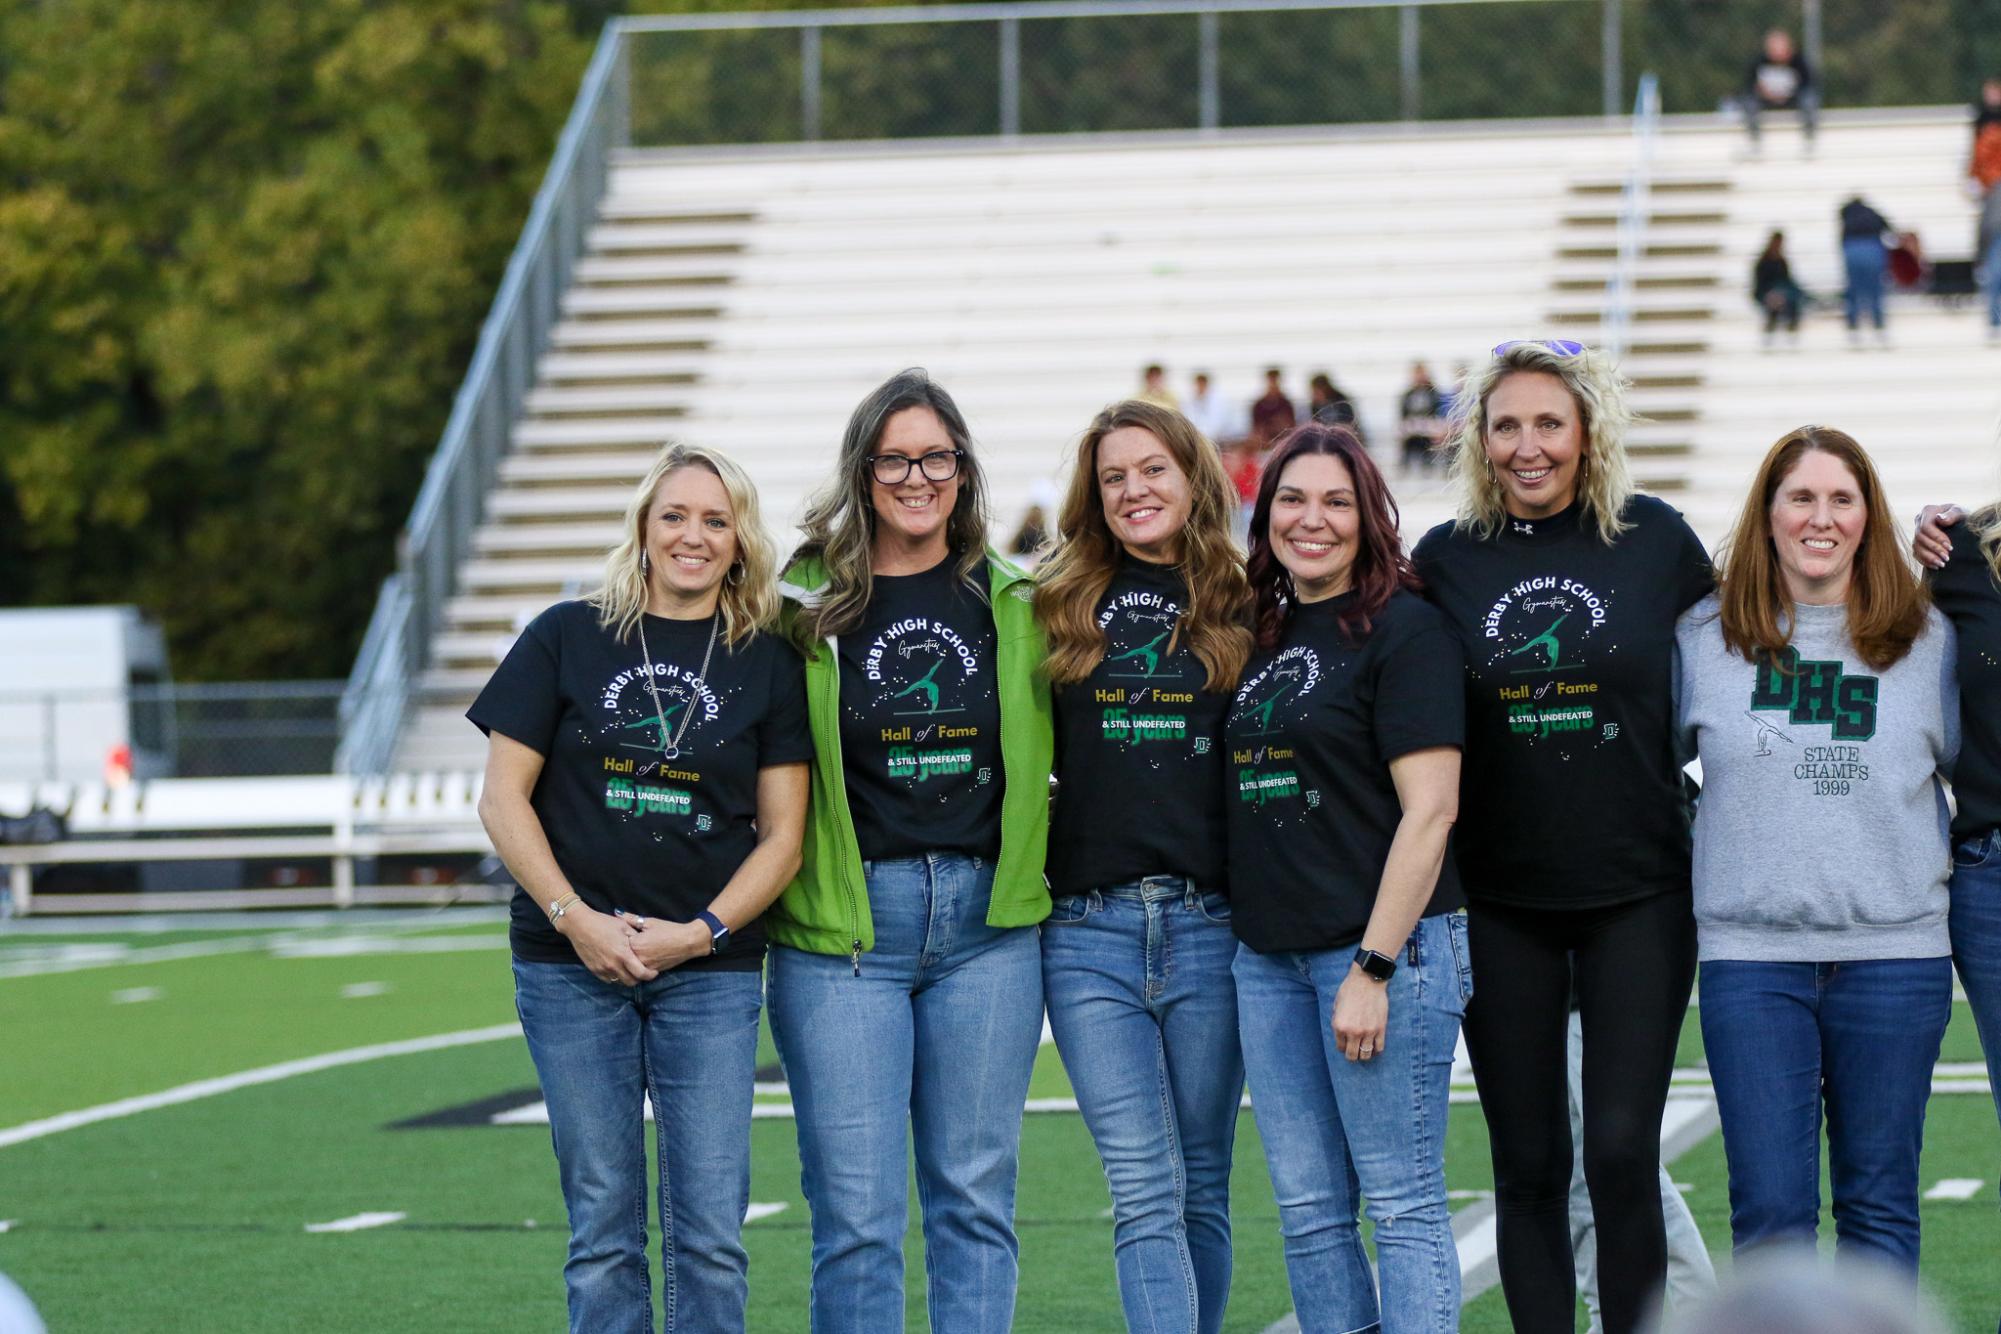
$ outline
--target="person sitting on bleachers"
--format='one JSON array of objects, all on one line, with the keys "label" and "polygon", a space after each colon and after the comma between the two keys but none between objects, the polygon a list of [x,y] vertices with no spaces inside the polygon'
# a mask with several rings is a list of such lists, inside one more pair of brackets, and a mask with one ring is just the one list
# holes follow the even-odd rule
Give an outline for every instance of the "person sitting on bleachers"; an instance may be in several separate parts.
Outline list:
[{"label": "person sitting on bleachers", "polygon": [[1174,394],[1166,386],[1164,368],[1158,363],[1146,365],[1143,370],[1142,389],[1134,396],[1140,400],[1173,410],[1179,410]]},{"label": "person sitting on bleachers", "polygon": [[1796,49],[1788,32],[1775,28],[1766,33],[1760,52],[1750,61],[1739,103],[1754,152],[1760,144],[1760,113],[1767,111],[1791,110],[1799,112],[1807,151],[1811,153],[1820,100],[1819,90],[1806,60]]},{"label": "person sitting on bleachers", "polygon": [[1402,471],[1408,473],[1414,469],[1429,471],[1444,430],[1441,396],[1422,361],[1413,364],[1411,384],[1401,398],[1399,406],[1399,431],[1402,438]]},{"label": "person sitting on bleachers", "polygon": [[1250,410],[1251,437],[1260,449],[1267,447],[1280,435],[1297,424],[1297,415],[1293,403],[1281,388],[1282,372],[1278,367],[1266,369],[1266,393],[1252,403]]},{"label": "person sitting on bleachers", "polygon": [[1309,412],[1311,419],[1324,425],[1340,425],[1349,427],[1366,448],[1367,437],[1359,418],[1359,414],[1352,398],[1334,384],[1329,373],[1317,372],[1311,378],[1309,384]]},{"label": "person sitting on bleachers", "polygon": [[1236,418],[1229,403],[1213,386],[1211,377],[1207,371],[1196,371],[1192,380],[1193,388],[1184,408],[1184,414],[1203,436],[1219,448],[1238,435]]},{"label": "person sitting on bleachers", "polygon": [[1764,340],[1768,348],[1773,344],[1779,324],[1783,321],[1793,344],[1797,344],[1803,293],[1792,277],[1788,260],[1784,252],[1784,233],[1775,229],[1754,266],[1752,290],[1753,299],[1765,313]]}]

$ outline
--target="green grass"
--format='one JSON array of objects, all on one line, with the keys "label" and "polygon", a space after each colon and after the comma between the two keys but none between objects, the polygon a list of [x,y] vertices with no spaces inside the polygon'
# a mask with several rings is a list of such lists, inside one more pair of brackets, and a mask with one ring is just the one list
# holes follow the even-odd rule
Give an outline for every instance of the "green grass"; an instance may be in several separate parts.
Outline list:
[{"label": "green grass", "polygon": [[[391,1129],[392,1123],[535,1083],[523,1043],[513,1039],[325,1071],[0,1148],[0,1219],[20,1220],[0,1237],[0,1267],[25,1286],[54,1330],[546,1330],[563,1324],[564,1213],[544,1127]],[[355,1045],[504,1023],[513,1017],[505,951],[294,958],[249,952],[0,980],[0,1127],[219,1074]],[[1121,1329],[1112,1270],[1109,1198],[1087,1132],[1074,1114],[1026,1117],[1018,1211],[1023,1276],[1016,1329],[1080,1334]],[[1926,1277],[1960,1328],[1989,1334],[2001,1299],[1993,1258],[2001,1252],[2001,1139],[1989,1099],[1946,1095],[1933,1100],[1923,1177],[1978,1177],[1989,1184],[1973,1202],[1925,1204]],[[753,1199],[788,1206],[745,1229],[752,1262],[751,1329],[803,1330],[810,1246],[791,1122],[764,1119],[753,1125]],[[1233,1192],[1237,1269],[1227,1329],[1256,1334],[1289,1309],[1276,1217],[1252,1116],[1241,1118]],[[1714,1255],[1728,1252],[1728,1206],[1721,1140],[1712,1136],[1674,1166]],[[1449,1126],[1447,1173],[1453,1190],[1479,1191],[1492,1185],[1479,1109],[1456,1106]],[[302,1225],[371,1210],[403,1210],[406,1222],[350,1235],[306,1235]],[[922,1246],[913,1202],[907,1261],[910,1328],[924,1329]],[[1498,1291],[1467,1306],[1469,1332],[1509,1328]],[[1042,1052],[1032,1091],[1050,1097],[1067,1089],[1052,1049]],[[1978,1058],[1959,1014],[1945,1058]],[[387,994],[342,1000],[345,985],[386,982]],[[118,1004],[113,993],[156,986],[156,1000]],[[0,936],[0,962],[25,940],[47,945],[49,937]],[[1681,1063],[1700,1059],[1692,1015]],[[134,945],[161,943],[159,935],[131,933]]]}]

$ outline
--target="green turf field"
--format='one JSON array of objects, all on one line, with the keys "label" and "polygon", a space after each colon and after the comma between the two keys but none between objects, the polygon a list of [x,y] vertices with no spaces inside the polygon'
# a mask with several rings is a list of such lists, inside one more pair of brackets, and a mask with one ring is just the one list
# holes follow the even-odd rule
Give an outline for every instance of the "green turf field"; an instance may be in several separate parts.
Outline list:
[{"label": "green turf field", "polygon": [[[178,927],[163,931],[0,933],[0,1263],[37,1300],[52,1330],[545,1330],[563,1327],[564,1217],[545,1127],[489,1124],[492,1111],[533,1101],[534,1073],[518,1035],[362,1060],[5,1143],[9,1129],[124,1099],[327,1053],[508,1025],[513,1019],[502,926],[488,913],[476,917],[361,919],[321,926]],[[1111,1268],[1109,1198],[1080,1117],[1058,1111],[1026,1117],[1019,1202],[1022,1274],[1018,1330],[1115,1332],[1122,1329]],[[2001,1133],[1986,1095],[1940,1094],[1932,1102],[1923,1182],[1979,1180],[1973,1198],[1925,1203],[1925,1275],[1959,1329],[1988,1333],[2001,1309]],[[754,1331],[803,1330],[809,1242],[790,1120],[767,1118],[753,1126],[753,1201],[774,1208],[748,1225]],[[1227,1329],[1258,1334],[1289,1311],[1275,1215],[1252,1117],[1241,1119],[1234,1198],[1238,1266]],[[1727,1255],[1727,1199],[1721,1140],[1710,1134],[1673,1166],[1715,1256]],[[1457,1207],[1482,1210],[1491,1180],[1478,1106],[1454,1106],[1446,1164]],[[1468,1303],[1467,1330],[1507,1330],[1498,1290]],[[1943,1060],[1975,1062],[1979,1047],[1960,1005]],[[1045,1047],[1032,1092],[1039,1099],[1068,1093],[1053,1047]],[[374,1213],[401,1213],[400,1221],[348,1232],[307,1232],[308,1226]],[[1691,1019],[1678,1066],[1699,1066],[1700,1041]],[[924,1329],[922,1281],[910,1283],[910,1328]],[[921,1240],[912,1217],[908,1272],[922,1276]]]}]

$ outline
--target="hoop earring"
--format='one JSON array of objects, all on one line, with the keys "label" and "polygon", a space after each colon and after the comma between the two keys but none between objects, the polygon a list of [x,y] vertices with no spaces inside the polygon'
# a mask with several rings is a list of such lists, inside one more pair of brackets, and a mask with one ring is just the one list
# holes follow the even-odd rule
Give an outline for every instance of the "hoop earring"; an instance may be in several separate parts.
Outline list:
[{"label": "hoop earring", "polygon": [[744,571],[744,564],[740,561],[732,564],[726,574],[726,582],[734,584],[741,581]]}]

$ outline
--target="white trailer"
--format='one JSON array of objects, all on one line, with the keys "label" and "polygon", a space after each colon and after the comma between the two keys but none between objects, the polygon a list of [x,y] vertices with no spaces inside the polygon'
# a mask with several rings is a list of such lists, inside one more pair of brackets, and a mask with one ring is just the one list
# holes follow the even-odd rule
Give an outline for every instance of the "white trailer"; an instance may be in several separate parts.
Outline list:
[{"label": "white trailer", "polygon": [[173,719],[157,688],[169,684],[165,636],[133,606],[0,609],[0,780],[100,782],[115,751],[128,747],[135,778],[167,777],[171,767]]}]

